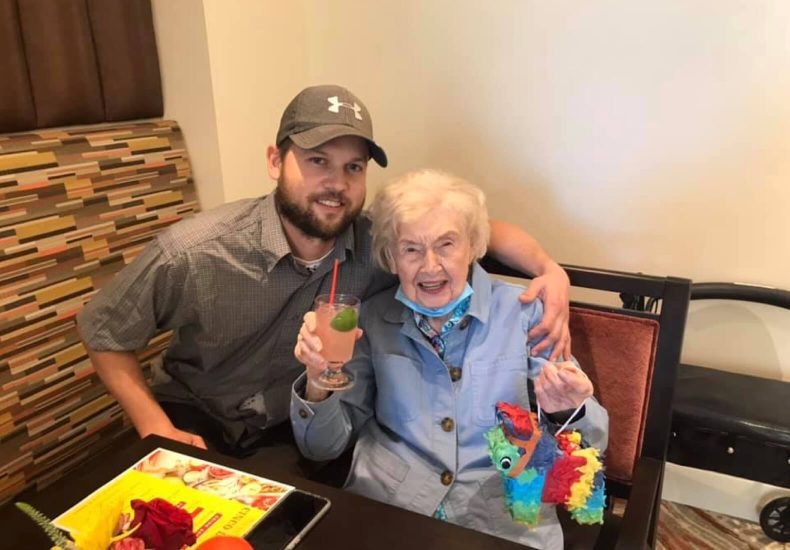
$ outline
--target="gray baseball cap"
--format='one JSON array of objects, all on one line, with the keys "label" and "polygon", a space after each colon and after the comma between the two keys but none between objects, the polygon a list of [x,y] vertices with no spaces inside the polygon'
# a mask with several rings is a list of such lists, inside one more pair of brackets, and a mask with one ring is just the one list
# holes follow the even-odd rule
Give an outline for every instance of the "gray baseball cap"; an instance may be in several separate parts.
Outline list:
[{"label": "gray baseball cap", "polygon": [[387,167],[387,157],[385,152],[373,139],[372,121],[368,111],[362,102],[347,89],[336,85],[323,85],[305,88],[290,102],[283,113],[276,139],[278,148],[288,137],[298,146],[305,149],[313,149],[335,138],[343,136],[358,136],[367,140],[371,157],[382,167]]}]

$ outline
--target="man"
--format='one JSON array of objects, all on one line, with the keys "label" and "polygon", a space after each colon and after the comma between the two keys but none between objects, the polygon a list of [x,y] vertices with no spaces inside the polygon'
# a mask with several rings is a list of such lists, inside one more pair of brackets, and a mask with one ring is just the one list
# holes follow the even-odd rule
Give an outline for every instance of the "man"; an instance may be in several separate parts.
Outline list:
[{"label": "man", "polygon": [[[329,290],[334,259],[340,262],[338,290],[365,298],[395,283],[393,277],[377,269],[370,257],[369,219],[360,213],[365,200],[367,164],[370,157],[385,168],[387,155],[374,141],[370,116],[362,101],[340,86],[316,86],[301,91],[284,110],[275,145],[267,148],[267,172],[278,183],[274,194],[227,204],[171,226],[150,243],[143,252],[80,312],[77,319],[80,333],[99,376],[130,417],[141,438],[152,433],[201,447],[209,443],[223,452],[242,456],[275,439],[290,440],[289,417],[290,384],[303,370],[292,354],[304,313],[311,308],[315,295]],[[567,276],[528,235],[508,224],[492,224],[491,252],[503,262],[540,275],[522,300],[544,299],[546,319],[536,332],[547,335],[535,353],[554,343],[558,353],[569,352],[567,321]],[[149,389],[134,351],[145,346],[155,333],[171,329],[175,332],[163,359],[163,369],[169,379]]]}]

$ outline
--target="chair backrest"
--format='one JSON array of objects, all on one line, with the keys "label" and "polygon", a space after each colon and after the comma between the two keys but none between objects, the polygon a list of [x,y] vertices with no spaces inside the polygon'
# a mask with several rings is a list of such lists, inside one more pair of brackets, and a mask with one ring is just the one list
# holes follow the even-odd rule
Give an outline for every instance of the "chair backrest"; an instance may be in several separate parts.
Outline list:
[{"label": "chair backrest", "polygon": [[[77,312],[113,275],[131,261],[157,232],[199,209],[181,131],[174,121],[162,121],[39,131],[31,133],[0,136],[0,502],[30,485],[50,482],[110,441],[123,427],[125,420],[119,407],[96,378],[73,322]],[[144,368],[168,345],[166,335],[159,335],[139,355]]]},{"label": "chair backrest", "polygon": [[[628,529],[651,545],[654,539],[672,416],[672,400],[688,310],[691,280],[672,277],[658,277],[564,265],[573,287],[617,293],[625,304],[649,303],[649,312],[612,306],[610,301],[572,303],[570,323],[573,353],[594,384],[596,397],[609,413],[609,444],[605,460],[608,492],[616,496],[629,498],[639,483],[650,484],[649,488],[639,488],[639,496],[647,495],[639,521],[632,521]],[[482,265],[491,273],[513,277],[530,278],[486,256]]]},{"label": "chair backrest", "polygon": [[626,483],[631,483],[635,463],[641,451],[645,429],[645,422],[655,362],[656,347],[660,329],[656,320],[574,306],[571,310],[570,325],[573,353],[594,385],[596,398],[607,410],[610,416],[610,437],[606,455],[606,474],[608,479]]}]

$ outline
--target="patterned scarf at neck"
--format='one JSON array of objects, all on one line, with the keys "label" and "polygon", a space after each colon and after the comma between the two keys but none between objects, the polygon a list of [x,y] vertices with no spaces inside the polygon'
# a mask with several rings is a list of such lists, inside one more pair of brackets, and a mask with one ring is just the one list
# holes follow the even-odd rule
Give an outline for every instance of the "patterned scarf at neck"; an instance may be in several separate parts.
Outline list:
[{"label": "patterned scarf at neck", "polygon": [[442,325],[441,330],[437,332],[429,323],[429,318],[417,312],[413,312],[415,321],[419,329],[428,340],[439,356],[442,360],[444,359],[446,344],[446,337],[452,328],[461,321],[468,311],[472,297],[468,297],[457,306],[449,319]]}]

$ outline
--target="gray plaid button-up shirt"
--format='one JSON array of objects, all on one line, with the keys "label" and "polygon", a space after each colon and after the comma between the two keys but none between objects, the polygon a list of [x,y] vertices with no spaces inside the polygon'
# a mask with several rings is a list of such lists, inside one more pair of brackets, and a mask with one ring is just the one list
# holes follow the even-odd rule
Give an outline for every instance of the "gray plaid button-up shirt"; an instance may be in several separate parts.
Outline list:
[{"label": "gray plaid button-up shirt", "polygon": [[188,403],[200,407],[222,422],[228,437],[235,442],[247,433],[287,420],[291,384],[303,370],[292,354],[304,313],[311,309],[315,295],[329,291],[334,258],[340,261],[337,292],[350,293],[365,298],[396,283],[396,278],[376,268],[371,258],[370,221],[363,215],[339,237],[334,251],[312,272],[294,261],[274,205],[273,194],[260,199],[249,199],[230,203],[174,225],[160,234],[129,266],[117,275],[78,315],[79,328],[89,348],[100,351],[133,351],[144,347],[154,334],[172,328],[175,334],[163,359],[163,368],[172,379],[152,388],[159,401]]}]

